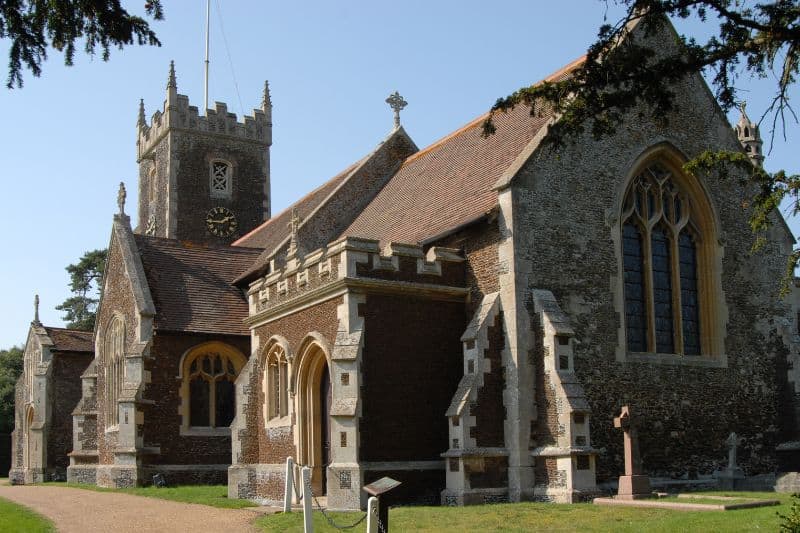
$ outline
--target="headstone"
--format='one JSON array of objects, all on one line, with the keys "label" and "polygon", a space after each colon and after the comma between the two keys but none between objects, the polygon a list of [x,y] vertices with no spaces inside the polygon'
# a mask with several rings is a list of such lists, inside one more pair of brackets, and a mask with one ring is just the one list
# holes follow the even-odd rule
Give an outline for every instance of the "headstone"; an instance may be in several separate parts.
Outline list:
[{"label": "headstone", "polygon": [[639,450],[637,430],[638,421],[634,418],[629,406],[623,406],[619,416],[614,418],[614,427],[623,429],[624,435],[625,465],[625,475],[619,477],[618,499],[634,499],[647,498],[652,496],[650,488],[649,477],[643,474]]},{"label": "headstone", "polygon": [[745,478],[744,472],[737,466],[737,448],[742,439],[737,436],[733,431],[725,441],[728,448],[728,467],[717,472],[717,477],[719,481],[719,485],[722,490],[734,490],[736,487],[736,481]]}]

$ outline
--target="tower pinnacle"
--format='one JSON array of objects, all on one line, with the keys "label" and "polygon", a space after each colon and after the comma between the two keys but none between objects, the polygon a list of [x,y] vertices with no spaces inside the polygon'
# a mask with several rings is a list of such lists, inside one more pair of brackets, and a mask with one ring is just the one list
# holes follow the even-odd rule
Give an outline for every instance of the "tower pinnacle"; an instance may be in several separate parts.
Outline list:
[{"label": "tower pinnacle", "polygon": [[174,60],[170,60],[170,65],[168,78],[167,89],[173,89],[177,90],[176,74],[175,73]]},{"label": "tower pinnacle", "polygon": [[34,324],[38,325],[40,324],[39,313],[39,306],[40,302],[38,293],[37,295],[36,293],[34,300],[34,306],[35,310],[34,319]]},{"label": "tower pinnacle", "polygon": [[754,166],[762,167],[764,159],[762,151],[762,140],[760,136],[758,124],[752,121],[748,116],[746,112],[746,102],[742,101],[738,105],[741,115],[735,129],[738,138],[744,149]]},{"label": "tower pinnacle", "polygon": [[262,100],[262,109],[266,111],[268,108],[271,109],[272,105],[269,84],[268,79],[265,83]]},{"label": "tower pinnacle", "polygon": [[143,99],[140,99],[140,100],[137,125],[140,129],[146,126],[146,119],[145,110],[144,106]]}]

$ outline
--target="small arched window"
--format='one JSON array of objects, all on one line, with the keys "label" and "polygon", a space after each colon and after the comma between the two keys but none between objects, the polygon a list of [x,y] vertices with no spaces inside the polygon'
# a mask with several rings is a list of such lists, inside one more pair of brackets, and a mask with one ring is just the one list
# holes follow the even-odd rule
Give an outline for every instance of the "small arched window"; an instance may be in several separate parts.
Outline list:
[{"label": "small arched window", "polygon": [[288,415],[288,385],[289,377],[288,360],[284,348],[276,344],[266,354],[264,371],[263,386],[265,401],[265,419],[267,422],[284,417]]},{"label": "small arched window", "polygon": [[119,399],[123,387],[124,377],[125,324],[121,317],[115,316],[107,326],[102,345],[103,352],[105,404],[105,428],[110,428],[119,425]]},{"label": "small arched window", "polygon": [[656,162],[648,166],[632,180],[624,197],[621,230],[624,289],[626,342],[627,351],[697,356],[705,352],[700,339],[704,324],[708,324],[711,319],[701,317],[700,284],[702,270],[708,268],[708,257],[703,265],[699,251],[701,242],[710,240],[708,232],[696,210],[698,203],[672,172]]},{"label": "small arched window", "polygon": [[245,361],[243,356],[236,350],[221,343],[211,343],[192,350],[184,358],[182,372],[183,428],[228,428],[235,417],[235,381]]},{"label": "small arched window", "polygon": [[232,165],[226,161],[218,159],[210,160],[210,194],[212,198],[230,198],[232,193],[233,169]]}]

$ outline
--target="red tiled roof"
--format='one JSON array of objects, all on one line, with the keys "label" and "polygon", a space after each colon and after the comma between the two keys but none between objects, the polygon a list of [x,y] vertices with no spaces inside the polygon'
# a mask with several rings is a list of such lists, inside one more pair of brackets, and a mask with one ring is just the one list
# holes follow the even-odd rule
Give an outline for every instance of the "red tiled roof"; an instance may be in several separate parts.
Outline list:
[{"label": "red tiled roof", "polygon": [[68,329],[43,326],[50,338],[54,342],[53,350],[75,352],[86,352],[90,353],[94,352],[93,332],[89,331],[83,331]]},{"label": "red tiled roof", "polygon": [[156,309],[154,328],[163,330],[245,335],[249,332],[242,321],[248,314],[247,301],[242,292],[231,284],[238,274],[250,266],[260,253],[260,249],[241,247],[205,247],[167,239],[135,235],[145,273]]},{"label": "red tiled roof", "polygon": [[243,247],[260,248],[269,254],[289,236],[290,230],[291,211],[295,207],[301,220],[305,220],[312,211],[324,200],[328,197],[331,193],[359,163],[355,163],[275,216],[232,243],[232,246]]},{"label": "red tiled roof", "polygon": [[497,204],[497,193],[492,188],[503,173],[551,117],[530,116],[530,107],[519,106],[507,113],[498,113],[494,119],[497,130],[494,135],[483,138],[481,126],[487,115],[479,117],[461,129],[408,158],[396,174],[341,235],[377,239],[383,242],[396,241],[414,243],[470,221],[492,209]]},{"label": "red tiled roof", "polygon": [[[553,115],[530,115],[530,106],[518,105],[507,113],[497,112],[493,119],[497,132],[484,139],[482,135],[482,125],[489,113],[483,115],[423,150],[407,158],[397,173],[372,201],[341,235],[375,239],[385,242],[417,243],[436,236],[470,222],[491,210],[497,203],[497,193],[493,188],[497,181],[540,130],[546,125]],[[543,80],[554,82],[563,80],[586,59],[582,56]]]}]

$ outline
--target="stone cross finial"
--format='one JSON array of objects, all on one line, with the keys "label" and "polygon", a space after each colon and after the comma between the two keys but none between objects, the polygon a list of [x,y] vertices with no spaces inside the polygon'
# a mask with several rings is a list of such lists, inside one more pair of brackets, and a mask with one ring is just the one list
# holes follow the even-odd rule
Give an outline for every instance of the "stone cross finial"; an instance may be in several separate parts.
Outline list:
[{"label": "stone cross finial", "polygon": [[388,97],[385,101],[390,105],[394,112],[394,124],[395,128],[400,127],[400,112],[403,108],[407,106],[408,104],[399,93],[400,92],[396,91]]},{"label": "stone cross finial", "polygon": [[177,89],[176,75],[175,73],[174,60],[171,60],[170,63],[169,73],[168,78],[167,89]]},{"label": "stone cross finial", "polygon": [[124,182],[120,182],[118,191],[117,202],[120,216],[125,214],[124,209],[127,195],[125,187]]},{"label": "stone cross finial", "polygon": [[35,310],[34,321],[35,325],[40,323],[39,314],[39,309],[40,301],[39,296],[40,295],[36,294],[34,300],[34,306]]},{"label": "stone cross finial", "polygon": [[265,82],[262,100],[262,108],[264,109],[271,108],[272,106],[269,83],[267,79]]},{"label": "stone cross finial", "polygon": [[291,258],[295,256],[298,248],[297,237],[298,230],[301,220],[297,212],[296,207],[293,207],[292,210],[290,223],[289,225],[291,229],[289,247],[287,256]]}]

